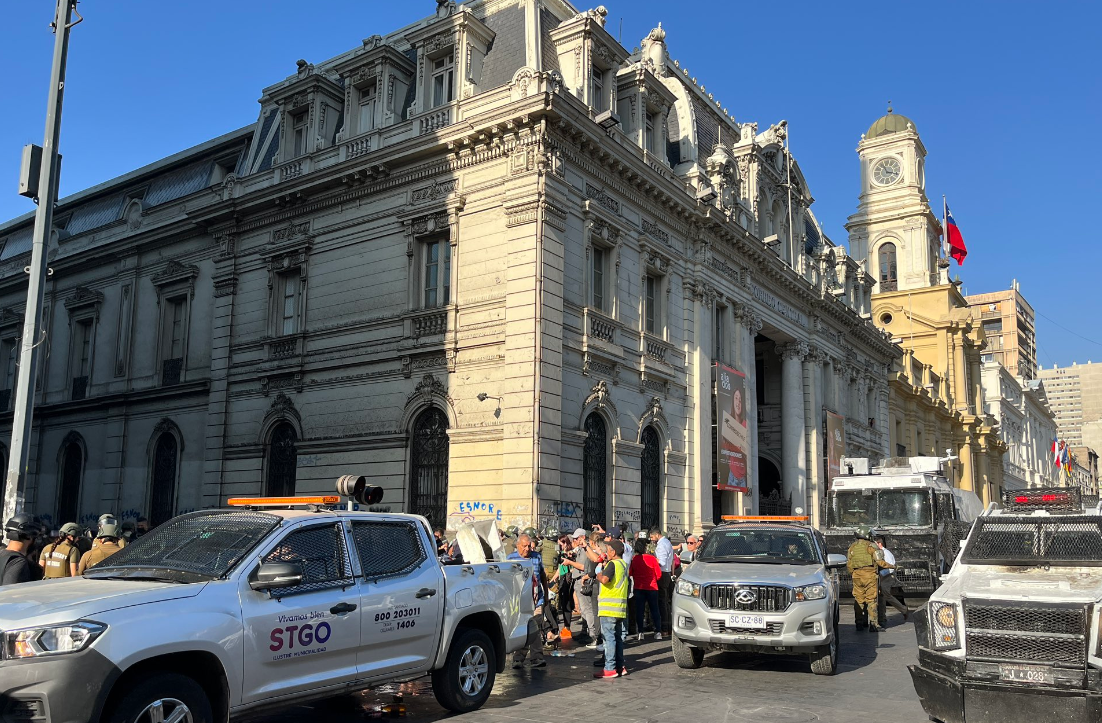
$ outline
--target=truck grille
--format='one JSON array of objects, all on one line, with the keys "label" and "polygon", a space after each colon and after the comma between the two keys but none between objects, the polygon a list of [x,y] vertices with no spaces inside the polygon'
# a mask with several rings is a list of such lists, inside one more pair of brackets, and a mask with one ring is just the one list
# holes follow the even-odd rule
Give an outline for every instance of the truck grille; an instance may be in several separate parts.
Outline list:
[{"label": "truck grille", "polygon": [[1020,603],[1007,604],[996,601],[964,602],[964,611],[967,655],[971,659],[1023,661],[1083,666],[1087,658],[1088,609],[1086,605],[1024,605]]},{"label": "truck grille", "polygon": [[[780,586],[760,585],[735,585],[715,584],[705,586],[702,592],[701,599],[708,608],[719,610],[732,610],[762,612],[781,612],[786,610],[793,601],[793,591],[789,588]],[[744,605],[735,600],[736,593],[741,590],[748,590],[754,593],[755,601]]]},{"label": "truck grille", "polygon": [[727,627],[724,621],[720,620],[709,620],[712,634],[736,634],[749,635],[772,636],[780,636],[784,624],[780,622],[772,622],[767,624],[767,629],[763,630],[754,628],[737,628]]}]

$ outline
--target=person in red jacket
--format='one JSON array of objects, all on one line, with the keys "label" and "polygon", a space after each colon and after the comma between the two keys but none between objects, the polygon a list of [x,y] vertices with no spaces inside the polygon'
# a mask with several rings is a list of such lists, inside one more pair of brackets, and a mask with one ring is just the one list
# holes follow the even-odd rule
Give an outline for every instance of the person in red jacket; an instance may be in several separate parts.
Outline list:
[{"label": "person in red jacket", "polygon": [[629,571],[634,586],[635,611],[639,629],[636,640],[643,641],[643,623],[646,608],[649,604],[656,639],[662,639],[662,622],[659,604],[658,584],[662,571],[656,556],[647,552],[647,541],[639,538],[634,545],[634,554],[632,558]]}]

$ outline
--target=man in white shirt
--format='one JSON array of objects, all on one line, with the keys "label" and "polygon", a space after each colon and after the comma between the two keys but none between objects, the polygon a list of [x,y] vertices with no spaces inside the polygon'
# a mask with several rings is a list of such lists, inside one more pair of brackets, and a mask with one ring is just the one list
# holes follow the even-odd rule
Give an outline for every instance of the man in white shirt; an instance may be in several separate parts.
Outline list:
[{"label": "man in white shirt", "polygon": [[893,595],[892,590],[901,586],[894,574],[896,561],[894,554],[884,545],[885,539],[882,535],[875,535],[876,543],[883,553],[884,561],[889,564],[891,568],[884,568],[879,570],[880,577],[879,582],[880,601],[881,608],[879,618],[882,624],[886,621],[886,609],[885,602],[903,614],[905,621],[909,619],[909,610],[906,605]]},{"label": "man in white shirt", "polygon": [[655,543],[655,554],[662,572],[658,583],[659,603],[663,629],[660,636],[656,634],[657,639],[668,638],[671,629],[670,610],[672,599],[672,576],[674,552],[672,544],[663,532],[656,528],[649,531],[650,540]]}]

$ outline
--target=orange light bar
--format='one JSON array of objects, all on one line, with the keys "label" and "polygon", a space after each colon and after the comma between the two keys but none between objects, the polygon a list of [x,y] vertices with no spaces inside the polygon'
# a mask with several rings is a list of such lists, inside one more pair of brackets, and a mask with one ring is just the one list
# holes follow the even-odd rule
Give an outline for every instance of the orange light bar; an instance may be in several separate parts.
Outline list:
[{"label": "orange light bar", "polygon": [[808,516],[773,516],[751,515],[738,516],[736,515],[724,515],[720,518],[725,521],[807,521],[811,518]]},{"label": "orange light bar", "polygon": [[341,497],[334,495],[327,496],[317,496],[307,497],[303,496],[285,497],[230,498],[227,502],[228,506],[272,506],[283,507],[303,505],[337,505],[341,503]]}]

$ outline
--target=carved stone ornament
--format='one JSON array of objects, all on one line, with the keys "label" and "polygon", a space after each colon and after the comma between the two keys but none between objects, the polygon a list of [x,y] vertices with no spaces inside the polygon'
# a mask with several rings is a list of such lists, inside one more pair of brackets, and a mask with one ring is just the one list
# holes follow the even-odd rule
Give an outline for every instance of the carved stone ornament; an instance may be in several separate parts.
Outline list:
[{"label": "carved stone ornament", "polygon": [[192,282],[192,287],[194,279],[199,275],[199,267],[192,264],[185,264],[175,259],[170,259],[164,268],[152,277],[152,283],[156,286],[162,286],[178,282]]},{"label": "carved stone ornament", "polygon": [[284,418],[292,417],[300,421],[300,415],[293,402],[285,393],[279,392],[270,404],[268,415],[273,417]]},{"label": "carved stone ornament", "polygon": [[301,236],[309,235],[310,225],[309,221],[297,223],[290,223],[286,226],[272,231],[272,243],[278,244],[289,241]]},{"label": "carved stone ornament", "polygon": [[68,298],[64,302],[66,308],[70,311],[79,308],[89,306],[98,306],[104,301],[104,294],[98,291],[91,290],[84,286],[78,286]]},{"label": "carved stone ornament", "polygon": [[438,213],[419,217],[414,219],[411,223],[411,230],[414,236],[426,235],[442,231],[449,228],[448,215],[445,211]]},{"label": "carved stone ornament", "polygon": [[801,360],[808,355],[810,349],[808,343],[798,341],[781,345],[777,345],[777,354],[784,360],[790,360],[792,359]]},{"label": "carved stone ornament", "polygon": [[602,219],[594,217],[590,224],[590,241],[597,239],[605,244],[614,246],[618,244],[620,240],[620,229],[606,222]]},{"label": "carved stone ornament", "polygon": [[428,201],[439,200],[444,198],[455,191],[458,183],[458,179],[450,179],[442,181],[434,179],[431,185],[423,188],[415,189],[412,193],[412,203],[416,204]]},{"label": "carved stone ornament", "polygon": [[157,437],[165,432],[176,433],[178,434],[178,427],[172,420],[167,417],[162,417],[155,426],[153,430],[153,437]]},{"label": "carved stone ornament", "polygon": [[407,400],[407,406],[413,403],[419,399],[427,403],[435,397],[445,399],[450,405],[452,401],[447,392],[446,386],[441,382],[431,373],[426,373],[422,379],[417,385]]}]

